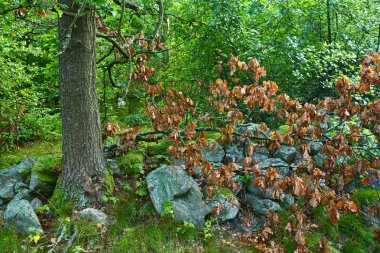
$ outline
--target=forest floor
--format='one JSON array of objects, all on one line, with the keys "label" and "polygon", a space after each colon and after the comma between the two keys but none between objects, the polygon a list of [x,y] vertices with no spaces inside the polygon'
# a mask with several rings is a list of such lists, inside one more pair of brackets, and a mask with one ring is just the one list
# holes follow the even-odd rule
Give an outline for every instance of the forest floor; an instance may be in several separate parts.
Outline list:
[{"label": "forest floor", "polygon": [[[256,238],[257,232],[246,234],[236,231],[230,223],[220,224],[215,223],[207,225],[202,229],[197,229],[190,224],[175,221],[170,217],[162,217],[156,213],[147,191],[142,189],[140,182],[144,181],[145,175],[141,174],[137,176],[126,176],[115,180],[115,190],[113,195],[106,198],[101,209],[108,215],[108,222],[104,224],[91,224],[79,218],[72,206],[58,206],[54,200],[45,200],[45,204],[36,211],[44,229],[44,234],[23,238],[12,231],[5,228],[0,219],[0,252],[48,252],[54,248],[58,252],[68,245],[76,229],[78,232],[70,246],[69,252],[209,252],[260,252],[264,245]],[[325,213],[324,207],[314,209],[310,215],[311,221],[318,226],[316,230],[306,236],[306,246],[316,253],[315,244],[322,238],[326,238],[331,252],[377,252],[374,243],[374,233],[369,229],[368,225],[362,222],[362,217],[353,215],[344,215],[337,226],[332,225]],[[61,146],[59,142],[38,142],[27,144],[15,150],[0,153],[0,170],[20,162],[28,156],[43,157],[61,155]],[[288,210],[283,210],[278,213],[282,221],[272,240],[273,244],[268,247],[279,252],[295,252],[296,246],[290,236],[284,232],[289,214]],[[353,199],[364,205],[378,200],[376,193],[368,189],[355,192]]]}]

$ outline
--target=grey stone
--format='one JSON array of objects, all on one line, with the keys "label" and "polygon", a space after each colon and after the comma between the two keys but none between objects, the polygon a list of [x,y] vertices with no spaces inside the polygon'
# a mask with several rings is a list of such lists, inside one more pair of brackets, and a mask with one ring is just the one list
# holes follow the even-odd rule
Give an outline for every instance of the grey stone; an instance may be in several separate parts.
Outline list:
[{"label": "grey stone", "polygon": [[250,132],[254,135],[255,135],[259,132],[261,132],[260,125],[261,124],[252,123],[248,123],[246,124],[242,124],[238,125],[236,129],[236,133],[240,135],[245,135],[249,132]]},{"label": "grey stone", "polygon": [[277,158],[278,158],[286,162],[286,163],[290,163],[294,161],[296,157],[297,151],[294,147],[290,146],[283,145],[275,152],[274,157]]},{"label": "grey stone", "polygon": [[292,196],[288,194],[284,194],[281,198],[281,200],[280,200],[282,205],[286,207],[288,207],[294,204],[295,202],[295,198]]},{"label": "grey stone", "polygon": [[252,193],[262,198],[266,199],[275,200],[281,204],[286,207],[288,207],[293,204],[294,204],[294,197],[284,193],[283,192],[281,189],[278,197],[276,199],[273,195],[273,191],[271,188],[265,189],[261,187],[258,187],[254,186],[253,181],[253,180],[248,184],[247,189],[248,193]]},{"label": "grey stone", "polygon": [[238,218],[238,217],[232,220],[232,222],[231,222],[234,228],[240,232],[245,233],[249,233],[253,231],[256,231],[262,228],[264,225],[266,221],[266,220],[265,216],[255,216],[250,222],[249,226],[244,226],[243,219],[244,218]]},{"label": "grey stone", "polygon": [[41,200],[37,198],[33,198],[30,202],[30,203],[33,208],[34,209],[35,209],[42,206],[43,204]]},{"label": "grey stone", "polygon": [[118,149],[118,147],[116,143],[112,143],[105,145],[103,148],[103,152],[106,158],[111,158],[115,157],[115,154]]},{"label": "grey stone", "polygon": [[297,151],[296,156],[293,163],[295,166],[299,166],[303,161],[303,159],[301,153]]},{"label": "grey stone", "polygon": [[313,162],[314,166],[318,167],[319,168],[323,167],[324,161],[325,158],[326,160],[327,156],[325,154],[319,153],[317,155],[313,156]]},{"label": "grey stone", "polygon": [[97,209],[91,208],[88,208],[81,210],[79,213],[80,218],[88,220],[92,222],[102,224],[106,223],[108,217],[107,216],[105,213]]},{"label": "grey stone", "polygon": [[268,149],[263,147],[259,148],[255,148],[254,151],[254,152],[251,156],[257,163],[260,162],[264,161],[270,158],[270,154]]},{"label": "grey stone", "polygon": [[267,199],[262,198],[254,194],[251,194],[247,193],[245,197],[247,197],[245,199],[248,206],[250,206],[256,214],[259,214],[264,215],[268,210],[273,211],[275,212],[280,210],[281,208],[279,204],[273,200]]},{"label": "grey stone", "polygon": [[33,173],[31,175],[29,186],[30,189],[35,191],[45,196],[51,196],[54,190],[55,186],[55,184],[42,181],[39,177],[39,176]]},{"label": "grey stone", "polygon": [[123,174],[117,163],[117,161],[113,159],[107,159],[107,163],[106,161],[108,167],[112,170],[114,178],[115,177],[122,177],[123,175]]},{"label": "grey stone", "polygon": [[18,182],[14,179],[10,178],[6,181],[2,181],[1,176],[0,174],[0,198],[2,198],[6,200],[8,200],[12,199],[15,195],[16,194],[14,191],[14,185]]},{"label": "grey stone", "polygon": [[233,143],[228,143],[225,149],[226,154],[225,159],[225,163],[237,163],[241,162],[244,158],[245,156],[244,147],[242,143],[235,144]]},{"label": "grey stone", "polygon": [[33,157],[29,157],[25,159],[19,164],[6,169],[0,171],[0,198],[7,200],[11,200],[15,195],[16,193],[14,189],[15,189],[15,185],[23,180],[23,175],[30,172],[36,161]]},{"label": "grey stone", "polygon": [[221,187],[216,187],[213,192],[212,196],[206,199],[209,203],[210,208],[217,207],[221,207],[221,211],[220,211],[218,216],[217,219],[222,222],[235,218],[239,211],[240,204],[239,203],[237,198],[231,190],[227,188]]},{"label": "grey stone", "polygon": [[218,163],[222,161],[225,155],[225,152],[220,144],[214,141],[210,143],[208,143],[208,144],[206,148],[204,148],[201,152],[203,161],[204,160],[208,160],[206,161]]},{"label": "grey stone", "polygon": [[27,235],[33,233],[32,229],[33,230],[43,230],[37,216],[36,215],[33,210],[33,208],[30,203],[26,200],[12,200],[8,205],[6,210],[4,214],[4,219],[6,227],[16,228],[21,234]]},{"label": "grey stone", "polygon": [[4,205],[5,207],[5,201],[4,200],[0,198],[0,210]]},{"label": "grey stone", "polygon": [[164,209],[164,203],[171,202],[174,215],[175,220],[182,220],[190,222],[194,224],[198,227],[202,227],[204,223],[204,217],[210,212],[210,208],[203,202],[201,193],[195,180],[186,173],[181,167],[175,166],[162,166],[147,175],[147,186],[150,193],[150,196],[156,210],[160,215]]},{"label": "grey stone", "polygon": [[310,147],[310,154],[313,155],[317,155],[322,147],[323,147],[323,143],[320,141],[312,141],[309,143]]},{"label": "grey stone", "polygon": [[278,171],[281,179],[285,178],[288,175],[289,171],[289,165],[280,159],[278,158],[271,158],[266,160],[265,160],[257,164],[257,166],[261,168],[263,172],[265,173],[263,170],[267,170],[270,167],[276,168]]},{"label": "grey stone", "polygon": [[33,196],[32,198],[32,191],[28,189],[23,189],[15,195],[13,199],[14,200],[19,200],[17,201],[24,199],[29,201],[32,200]]},{"label": "grey stone", "polygon": [[22,191],[23,189],[27,189],[29,188],[28,185],[22,182],[17,182],[14,186],[14,190],[16,193]]}]

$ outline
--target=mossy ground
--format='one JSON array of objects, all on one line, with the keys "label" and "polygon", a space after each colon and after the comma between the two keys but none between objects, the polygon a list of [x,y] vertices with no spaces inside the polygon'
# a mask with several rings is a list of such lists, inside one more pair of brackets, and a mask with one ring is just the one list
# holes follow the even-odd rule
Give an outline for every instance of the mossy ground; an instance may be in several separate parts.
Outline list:
[{"label": "mossy ground", "polygon": [[14,232],[11,231],[6,229],[1,229],[1,226],[0,229],[0,252],[8,253],[13,253],[13,252],[17,253],[21,251],[21,241]]},{"label": "mossy ground", "polygon": [[1,150],[0,155],[0,170],[4,169],[19,163],[23,160],[29,156],[44,157],[60,156],[62,153],[61,141],[53,142],[41,142],[43,141],[35,143],[25,143],[24,145],[12,150],[5,151]]},{"label": "mossy ground", "polygon": [[[66,235],[67,239],[73,234],[74,224],[78,230],[78,235],[71,248],[70,252],[147,252],[219,252],[259,252],[254,246],[242,244],[232,233],[218,230],[212,231],[212,238],[205,239],[204,231],[195,229],[180,222],[176,222],[169,218],[163,218],[157,215],[149,198],[146,194],[139,194],[135,183],[136,179],[127,176],[130,187],[124,191],[121,183],[113,196],[118,200],[105,203],[103,207],[109,218],[108,225],[93,224],[80,219],[72,212],[75,207],[75,203],[63,198],[63,192],[57,188],[48,203],[50,211],[45,215],[50,218],[51,226],[36,244],[28,239],[21,239],[11,231],[5,229],[0,226],[0,252],[27,252],[34,249],[38,252],[47,252],[52,239],[57,239],[64,225],[67,231]],[[311,222],[316,224],[319,228],[306,235],[306,244],[315,253],[315,244],[322,238],[327,238],[331,252],[379,252],[373,238],[374,234],[362,220],[362,216],[346,214],[341,216],[341,220],[337,227],[333,225],[327,216],[324,207],[318,207],[311,212]],[[36,166],[36,172],[43,171],[59,163],[60,145],[53,147],[52,144],[39,143],[35,146],[23,147],[21,153],[17,155],[7,153],[0,158],[0,164],[7,167],[19,162],[29,155],[43,157],[44,165]],[[278,233],[274,239],[285,247],[287,253],[296,251],[296,245],[290,236],[283,231],[290,213],[284,209],[279,212],[281,221]],[[353,199],[362,205],[367,205],[379,200],[377,192],[371,189],[362,189],[353,192]],[[147,156],[148,145],[141,149],[130,151],[124,161],[119,161],[123,165],[129,166],[135,164],[144,163]],[[165,153],[169,142],[162,144],[148,144],[156,148],[154,154],[158,161],[167,157]],[[111,179],[108,189],[111,194],[114,183]],[[65,240],[56,249],[61,249],[67,241]],[[10,157],[12,161],[7,164],[6,159]]]}]

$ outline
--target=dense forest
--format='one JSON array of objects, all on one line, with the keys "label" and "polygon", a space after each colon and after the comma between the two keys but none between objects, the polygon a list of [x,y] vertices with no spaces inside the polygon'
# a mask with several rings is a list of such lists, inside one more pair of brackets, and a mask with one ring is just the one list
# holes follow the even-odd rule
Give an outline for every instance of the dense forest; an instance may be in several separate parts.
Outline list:
[{"label": "dense forest", "polygon": [[134,0],[39,0],[0,1],[0,252],[315,252],[380,252],[380,1],[356,0]]}]

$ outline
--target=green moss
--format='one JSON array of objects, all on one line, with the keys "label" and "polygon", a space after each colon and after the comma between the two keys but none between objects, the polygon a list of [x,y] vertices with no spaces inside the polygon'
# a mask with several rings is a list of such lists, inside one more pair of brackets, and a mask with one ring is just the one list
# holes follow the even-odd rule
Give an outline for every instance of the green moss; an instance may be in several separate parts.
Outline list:
[{"label": "green moss", "polygon": [[7,229],[0,229],[0,252],[21,252],[21,242],[20,240],[15,233]]},{"label": "green moss", "polygon": [[111,195],[112,194],[114,190],[115,184],[113,176],[113,174],[112,170],[108,169],[104,177],[104,182],[106,190],[106,193]]},{"label": "green moss", "polygon": [[36,175],[41,181],[50,184],[55,184],[59,175],[61,170],[61,166],[62,158],[61,156],[51,156],[47,157],[44,157],[39,159],[37,163],[33,168],[32,170],[32,174]]},{"label": "green moss", "polygon": [[214,140],[216,141],[223,137],[222,133],[218,132],[214,131],[216,132],[207,132],[207,139],[210,140]]},{"label": "green moss", "polygon": [[146,153],[148,156],[163,155],[167,155],[169,154],[168,149],[169,146],[173,144],[172,143],[170,140],[163,140],[157,143],[147,143],[146,148]]},{"label": "green moss", "polygon": [[129,175],[133,175],[142,171],[144,163],[144,155],[142,152],[138,151],[130,151],[122,157],[118,157],[118,165],[123,171],[125,173]]},{"label": "green moss", "polygon": [[52,196],[49,200],[49,202],[50,210],[55,214],[62,217],[65,216],[69,216],[72,212],[75,206],[76,206],[75,201],[66,197],[64,190],[60,187],[59,182],[60,178],[57,182],[55,189]]},{"label": "green moss", "polygon": [[125,233],[117,245],[113,248],[111,252],[128,252],[132,253],[149,252],[193,252],[192,248],[195,238],[193,234],[182,234],[177,231],[177,227],[180,227],[181,225],[170,220],[165,220],[158,223],[141,224],[132,228],[124,228]]},{"label": "green moss", "polygon": [[284,135],[288,133],[290,129],[290,126],[288,125],[283,125],[279,127],[279,130],[278,130],[281,135]]},{"label": "green moss", "polygon": [[19,163],[26,158],[30,156],[42,157],[51,156],[51,154],[61,154],[61,150],[62,150],[60,141],[58,142],[37,142],[25,144],[24,146],[20,147],[16,150],[0,151],[0,170],[14,165]]},{"label": "green moss", "polygon": [[168,156],[162,155],[157,155],[153,157],[153,159],[151,163],[151,168],[154,169],[160,167],[162,165],[166,165],[170,164],[170,158]]},{"label": "green moss", "polygon": [[361,205],[367,205],[371,203],[373,203],[377,201],[380,201],[380,197],[378,191],[375,189],[359,189],[355,191],[352,196],[352,200]]},{"label": "green moss", "polygon": [[227,198],[236,198],[235,194],[228,188],[219,186],[215,186],[212,192],[213,199],[214,198],[218,198],[223,196]]}]

